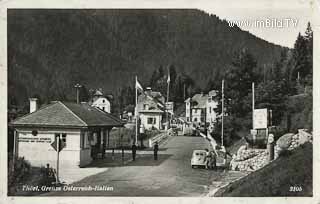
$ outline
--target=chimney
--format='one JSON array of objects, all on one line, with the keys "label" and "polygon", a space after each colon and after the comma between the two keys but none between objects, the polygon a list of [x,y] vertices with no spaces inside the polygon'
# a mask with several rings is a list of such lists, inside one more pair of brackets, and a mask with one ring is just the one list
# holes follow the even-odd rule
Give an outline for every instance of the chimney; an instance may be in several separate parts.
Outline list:
[{"label": "chimney", "polygon": [[38,108],[38,99],[36,98],[31,98],[29,99],[30,103],[30,113],[31,113],[35,112]]}]

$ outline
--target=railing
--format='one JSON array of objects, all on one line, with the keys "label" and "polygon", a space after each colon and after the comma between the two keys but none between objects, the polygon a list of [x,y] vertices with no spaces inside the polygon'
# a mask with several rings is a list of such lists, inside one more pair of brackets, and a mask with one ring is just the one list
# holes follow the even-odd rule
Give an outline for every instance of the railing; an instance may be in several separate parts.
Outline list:
[{"label": "railing", "polygon": [[165,133],[161,133],[152,138],[149,139],[149,147],[152,147],[156,141],[157,142],[159,143],[161,142],[168,137],[168,135],[165,131]]}]

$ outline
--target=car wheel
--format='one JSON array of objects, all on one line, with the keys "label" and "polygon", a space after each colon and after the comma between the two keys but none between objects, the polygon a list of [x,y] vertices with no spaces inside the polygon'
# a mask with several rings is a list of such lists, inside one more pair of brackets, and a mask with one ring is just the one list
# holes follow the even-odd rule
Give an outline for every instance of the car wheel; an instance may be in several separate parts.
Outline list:
[{"label": "car wheel", "polygon": [[192,169],[194,168],[194,165],[191,165]]}]

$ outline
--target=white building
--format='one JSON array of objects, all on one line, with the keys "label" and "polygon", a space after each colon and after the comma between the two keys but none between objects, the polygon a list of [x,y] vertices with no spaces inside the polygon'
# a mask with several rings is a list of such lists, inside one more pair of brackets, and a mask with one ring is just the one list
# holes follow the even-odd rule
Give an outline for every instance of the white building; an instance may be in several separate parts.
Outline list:
[{"label": "white building", "polygon": [[138,99],[137,110],[139,114],[140,123],[144,128],[145,129],[162,129],[162,124],[163,116],[165,112],[164,110],[165,108],[165,99],[160,92],[156,92],[151,90],[152,89],[148,87],[146,91],[140,95],[139,95]]},{"label": "white building", "polygon": [[187,122],[191,122],[197,124],[204,123],[205,121],[210,124],[215,122],[217,116],[215,111],[213,110],[217,107],[218,103],[215,99],[215,97],[217,93],[217,91],[213,90],[207,94],[203,94],[203,93],[199,94],[195,94],[194,96],[189,98],[185,100],[186,114],[186,120]]},{"label": "white building", "polygon": [[92,107],[93,106],[96,107],[108,113],[110,113],[111,109],[110,107],[110,103],[108,99],[107,98],[103,96],[102,90],[96,90],[90,103]]},{"label": "white building", "polygon": [[207,96],[207,104],[206,109],[207,107],[206,114],[207,112],[206,120],[207,122],[212,123],[216,122],[217,117],[217,113],[214,111],[217,107],[218,106],[218,102],[215,100],[215,96],[216,98],[218,92],[215,90],[210,90]]},{"label": "white building", "polygon": [[[34,166],[44,166],[49,163],[52,166],[56,166],[57,153],[51,145],[56,139],[59,136],[66,145],[64,149],[60,153],[60,162],[61,166],[84,166],[89,164],[99,154],[104,155],[105,150],[108,145],[110,130],[114,127],[119,127],[123,126],[122,122],[110,114],[103,111],[97,108],[84,104],[68,103],[57,101],[36,110],[32,109],[30,114],[25,115],[13,121],[10,126],[14,127],[14,151],[16,156],[23,157]],[[30,107],[37,107],[36,100],[30,100]]]}]

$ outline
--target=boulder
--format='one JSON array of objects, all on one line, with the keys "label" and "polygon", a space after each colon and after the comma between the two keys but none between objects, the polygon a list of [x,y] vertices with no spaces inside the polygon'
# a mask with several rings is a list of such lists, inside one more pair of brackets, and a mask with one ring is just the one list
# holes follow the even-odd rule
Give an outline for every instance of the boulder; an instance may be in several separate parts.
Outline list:
[{"label": "boulder", "polygon": [[292,137],[295,135],[292,133],[288,133],[282,136],[277,140],[276,145],[282,150],[287,150],[290,146],[292,139]]},{"label": "boulder", "polygon": [[301,145],[307,142],[310,142],[312,139],[312,134],[311,134],[307,132],[305,131],[307,130],[301,129],[298,130],[299,137],[298,141],[299,145]]}]

